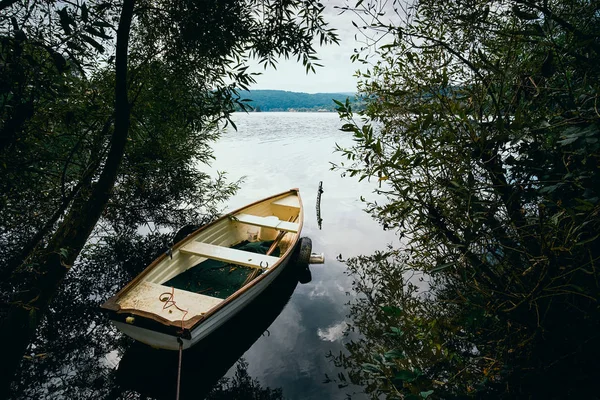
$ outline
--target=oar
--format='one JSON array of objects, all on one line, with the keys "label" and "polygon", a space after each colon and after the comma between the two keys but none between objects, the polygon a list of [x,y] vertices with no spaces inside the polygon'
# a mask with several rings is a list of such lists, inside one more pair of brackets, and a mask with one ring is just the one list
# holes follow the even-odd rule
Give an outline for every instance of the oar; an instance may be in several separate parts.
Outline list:
[{"label": "oar", "polygon": [[283,237],[287,232],[285,231],[280,231],[280,232],[266,253],[266,255],[270,255],[276,248]]}]

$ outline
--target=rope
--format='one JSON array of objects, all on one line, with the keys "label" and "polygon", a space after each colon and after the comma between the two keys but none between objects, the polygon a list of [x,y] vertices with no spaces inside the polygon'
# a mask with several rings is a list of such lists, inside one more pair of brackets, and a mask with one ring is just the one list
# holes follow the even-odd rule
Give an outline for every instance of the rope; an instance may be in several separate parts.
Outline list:
[{"label": "rope", "polygon": [[[184,313],[181,319],[181,333],[183,333],[184,329],[183,325],[184,321],[185,318],[188,313],[188,310],[183,309],[178,306],[177,305],[174,299],[174,287],[171,287],[171,292],[165,292],[161,294],[160,293],[159,300],[163,302],[164,302],[163,309],[164,310],[173,306],[180,311]],[[168,297],[162,297],[166,295]]]},{"label": "rope", "polygon": [[178,336],[177,340],[179,344],[179,357],[178,370],[177,383],[176,400],[179,400],[180,392],[181,373],[182,365],[182,357],[183,341]]},{"label": "rope", "polygon": [[[180,311],[184,313],[181,319],[181,334],[184,330],[183,323],[188,311],[181,308],[177,305],[174,299],[174,287],[171,287],[171,292],[165,292],[159,295],[159,300],[164,302],[163,309],[164,310],[173,306]],[[182,367],[182,358],[183,342],[181,338],[177,336],[177,341],[179,345],[179,353],[178,372],[177,381],[176,396],[176,400],[179,400],[180,394],[181,371]]]},{"label": "rope", "polygon": [[[171,292],[165,292],[159,295],[159,300],[164,302],[163,309],[164,310],[173,306],[180,311],[184,313],[181,319],[181,333],[183,333],[184,329],[183,325],[185,317],[188,313],[188,311],[181,308],[177,305],[174,299],[174,287],[171,287]],[[182,358],[183,342],[181,337],[177,337],[177,341],[179,345],[179,355],[178,370],[177,381],[176,396],[176,400],[179,400],[180,394],[181,373],[182,365]]]}]

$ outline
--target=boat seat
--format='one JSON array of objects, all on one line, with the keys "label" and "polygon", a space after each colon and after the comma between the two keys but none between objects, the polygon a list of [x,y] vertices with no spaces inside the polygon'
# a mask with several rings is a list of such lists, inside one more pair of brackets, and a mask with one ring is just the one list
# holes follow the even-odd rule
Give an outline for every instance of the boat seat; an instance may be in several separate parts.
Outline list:
[{"label": "boat seat", "polygon": [[275,217],[264,217],[241,213],[231,216],[232,220],[246,224],[251,225],[262,227],[266,227],[288,232],[296,233],[299,229],[299,224],[294,222],[282,221]]},{"label": "boat seat", "polygon": [[284,197],[272,202],[273,205],[295,208],[299,209],[300,207],[298,196],[294,195],[292,196],[288,196]]},{"label": "boat seat", "polygon": [[280,258],[236,249],[193,241],[183,246],[179,249],[182,253],[186,253],[200,256],[216,260],[253,268],[258,268],[262,269],[267,268],[275,264]]},{"label": "boat seat", "polygon": [[[173,289],[171,287],[146,281],[143,281],[138,284],[127,293],[118,303],[122,311],[133,310],[151,313],[159,316],[171,321],[176,321],[187,320],[195,316],[205,313],[223,301],[223,299],[178,289]],[[161,295],[165,293],[169,294],[173,291],[173,300],[177,307],[173,306],[164,308],[165,302],[161,300]],[[165,294],[162,298],[169,297]],[[186,313],[180,309],[188,311]]]}]

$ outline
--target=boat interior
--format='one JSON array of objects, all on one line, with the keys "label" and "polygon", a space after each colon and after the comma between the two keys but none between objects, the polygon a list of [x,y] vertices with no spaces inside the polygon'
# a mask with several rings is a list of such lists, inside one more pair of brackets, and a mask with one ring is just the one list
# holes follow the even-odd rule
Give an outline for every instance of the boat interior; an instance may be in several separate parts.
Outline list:
[{"label": "boat interior", "polygon": [[[198,315],[202,315],[273,266],[280,260],[279,255],[283,255],[297,240],[301,226],[299,219],[301,208],[300,200],[296,192],[288,192],[280,196],[256,203],[212,224],[198,233],[187,238],[172,249],[171,254],[165,257],[159,262],[133,287],[122,295],[117,301],[121,310],[136,310],[158,315],[170,321],[184,321]],[[176,306],[172,308],[172,301],[176,301]]]}]

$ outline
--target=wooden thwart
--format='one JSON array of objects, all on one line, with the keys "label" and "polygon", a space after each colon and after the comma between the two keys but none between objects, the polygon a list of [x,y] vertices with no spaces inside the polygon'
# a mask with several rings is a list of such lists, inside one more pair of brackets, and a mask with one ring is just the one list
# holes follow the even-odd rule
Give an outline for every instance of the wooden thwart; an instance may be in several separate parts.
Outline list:
[{"label": "wooden thwart", "polygon": [[198,242],[190,242],[179,249],[183,253],[193,254],[211,259],[254,268],[265,268],[273,266],[280,258],[271,256],[235,249]]},{"label": "wooden thwart", "polygon": [[[195,316],[208,311],[215,306],[221,303],[223,299],[182,290],[146,281],[142,281],[123,298],[119,300],[119,304],[122,310],[134,309],[138,311],[142,311],[152,313],[171,321],[187,320]],[[164,308],[165,303],[161,299],[161,295],[165,293],[169,294],[173,289],[173,299],[179,308],[175,307]],[[182,312],[181,309],[188,311],[187,313]]]},{"label": "wooden thwart", "polygon": [[246,224],[255,226],[266,227],[288,232],[292,232],[294,233],[298,232],[299,227],[298,223],[283,221],[273,218],[263,217],[247,214],[240,213],[242,214],[236,214],[233,218],[233,220]]},{"label": "wooden thwart", "polygon": [[300,204],[297,196],[287,196],[273,202],[271,203],[274,205],[289,207],[296,208],[300,209]]}]

